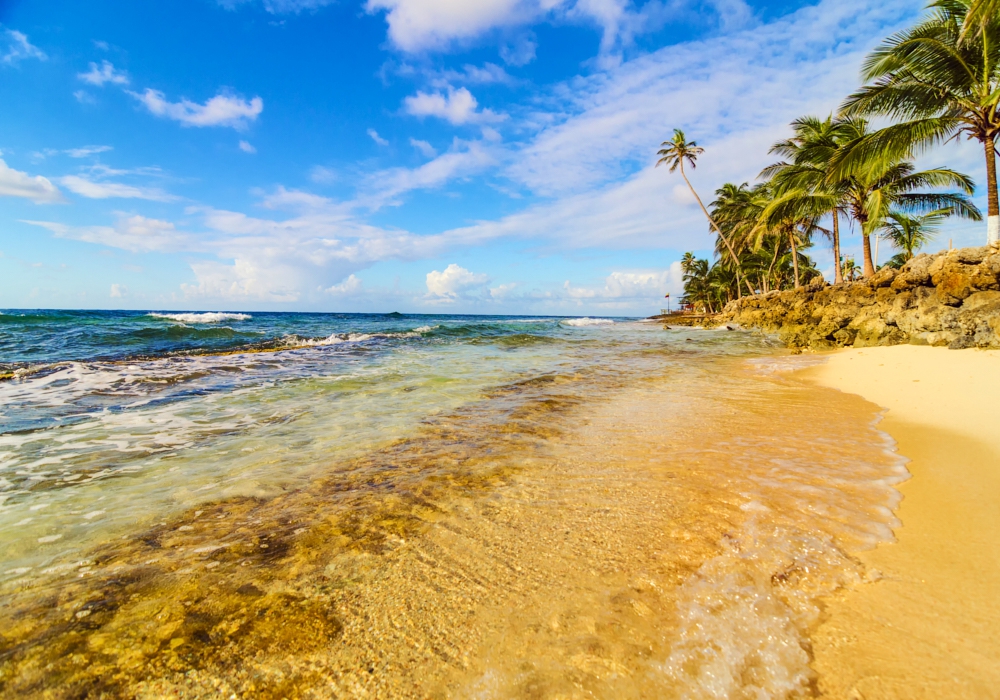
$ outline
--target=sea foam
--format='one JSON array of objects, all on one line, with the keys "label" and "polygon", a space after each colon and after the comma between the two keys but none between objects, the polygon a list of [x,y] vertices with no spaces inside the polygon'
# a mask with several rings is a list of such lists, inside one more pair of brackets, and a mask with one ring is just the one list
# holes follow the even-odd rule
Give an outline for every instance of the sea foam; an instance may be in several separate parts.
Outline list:
[{"label": "sea foam", "polygon": [[173,314],[165,313],[149,313],[148,316],[158,318],[171,320],[183,323],[202,324],[218,323],[225,321],[244,321],[252,319],[250,314],[223,312],[206,312],[204,313],[177,313]]},{"label": "sea foam", "polygon": [[569,319],[561,321],[565,325],[579,327],[591,326],[608,325],[614,324],[614,320],[609,319],[584,317],[582,318]]}]

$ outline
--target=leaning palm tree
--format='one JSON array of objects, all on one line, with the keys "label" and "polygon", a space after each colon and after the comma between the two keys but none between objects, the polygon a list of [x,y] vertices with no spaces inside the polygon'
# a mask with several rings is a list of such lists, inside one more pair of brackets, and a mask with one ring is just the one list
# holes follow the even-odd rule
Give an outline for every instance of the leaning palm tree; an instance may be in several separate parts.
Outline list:
[{"label": "leaning palm tree", "polygon": [[845,115],[882,115],[903,121],[871,134],[840,159],[839,167],[842,173],[853,174],[863,169],[873,157],[903,160],[918,150],[962,136],[979,141],[984,149],[987,178],[988,223],[987,239],[990,244],[1000,241],[1000,202],[997,191],[996,140],[1000,131],[1000,4],[997,0],[937,0],[930,4],[931,15],[919,25],[891,36],[865,60],[862,74],[867,84],[848,98],[840,110]]},{"label": "leaning palm tree", "polygon": [[[730,241],[709,213],[686,174],[684,166],[685,161],[695,170],[698,156],[705,151],[693,141],[688,142],[683,131],[675,128],[672,140],[661,142],[661,149],[656,153],[660,157],[655,167],[665,164],[669,166],[670,173],[679,169],[685,182],[708,220],[710,225],[724,242],[731,256],[736,271],[738,296],[742,296],[739,290],[740,277],[739,270],[739,259]],[[751,294],[755,293],[747,281],[747,286]]]},{"label": "leaning palm tree", "polygon": [[950,213],[948,209],[941,209],[919,216],[912,216],[901,212],[893,211],[889,213],[881,227],[881,237],[892,244],[900,253],[898,257],[901,262],[905,262],[911,259],[916,251],[931,240],[935,236],[940,225]]}]

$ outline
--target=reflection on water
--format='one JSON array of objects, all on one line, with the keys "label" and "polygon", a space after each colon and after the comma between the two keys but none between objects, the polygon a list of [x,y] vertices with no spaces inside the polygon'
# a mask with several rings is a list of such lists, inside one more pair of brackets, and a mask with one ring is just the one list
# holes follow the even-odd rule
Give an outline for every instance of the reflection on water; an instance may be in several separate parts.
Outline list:
[{"label": "reflection on water", "polygon": [[388,348],[311,347],[286,353],[147,360],[132,367],[95,363],[70,365],[71,372],[116,375],[53,387],[60,371],[0,387],[39,413],[40,427],[3,434],[9,497],[0,512],[3,605],[0,609],[0,694],[6,697],[479,697],[486,698],[793,697],[813,694],[808,632],[819,620],[821,596],[867,576],[851,554],[890,537],[896,484],[906,473],[871,423],[874,416],[860,400],[783,380],[755,357],[779,358],[760,338],[724,333],[672,332],[637,324],[514,324],[502,332],[464,334],[447,318]]}]

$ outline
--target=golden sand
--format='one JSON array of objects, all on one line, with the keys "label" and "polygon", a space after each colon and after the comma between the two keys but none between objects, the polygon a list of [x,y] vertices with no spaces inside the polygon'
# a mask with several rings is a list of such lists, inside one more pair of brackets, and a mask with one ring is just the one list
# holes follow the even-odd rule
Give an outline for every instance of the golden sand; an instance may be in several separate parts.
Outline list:
[{"label": "golden sand", "polygon": [[910,346],[845,351],[831,356],[827,363],[802,373],[817,383],[862,396],[888,410],[880,426],[898,442],[898,451],[912,460],[908,467],[913,477],[899,488],[905,497],[897,513],[903,525],[896,530],[897,541],[860,555],[867,567],[881,572],[881,581],[842,591],[828,601],[827,620],[812,636],[819,690],[825,697],[873,700],[884,698],[1000,698],[1000,451],[997,440],[1000,430],[996,399],[1000,394],[1000,353]]}]

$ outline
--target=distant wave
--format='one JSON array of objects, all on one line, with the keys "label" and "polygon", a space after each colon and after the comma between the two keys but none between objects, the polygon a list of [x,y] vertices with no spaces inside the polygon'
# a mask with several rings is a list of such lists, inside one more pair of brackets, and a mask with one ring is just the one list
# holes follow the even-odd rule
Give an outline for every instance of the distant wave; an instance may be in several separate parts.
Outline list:
[{"label": "distant wave", "polygon": [[585,318],[568,319],[560,322],[566,325],[577,327],[587,326],[610,325],[614,324],[614,321],[609,319],[595,318],[583,317]]},{"label": "distant wave", "polygon": [[158,313],[149,313],[148,316],[158,318],[167,319],[184,323],[191,323],[195,324],[204,323],[217,323],[225,321],[243,321],[253,319],[250,314],[219,312],[207,312],[205,313],[178,313],[174,314]]}]

